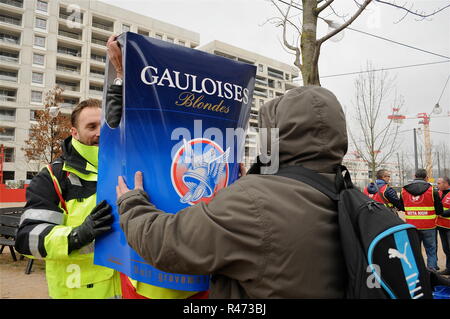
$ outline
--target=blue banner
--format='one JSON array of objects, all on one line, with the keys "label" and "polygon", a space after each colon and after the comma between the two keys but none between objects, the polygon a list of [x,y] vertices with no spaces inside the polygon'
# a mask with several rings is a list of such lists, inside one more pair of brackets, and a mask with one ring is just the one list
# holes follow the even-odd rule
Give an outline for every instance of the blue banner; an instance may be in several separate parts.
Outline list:
[{"label": "blue banner", "polygon": [[[105,120],[105,92],[103,102],[103,114],[99,152],[98,201],[105,199],[112,205],[115,218],[113,231],[95,241],[95,264],[113,268],[138,281],[161,287],[189,291],[203,291],[208,289],[209,278],[207,274],[198,276],[166,273],[154,268],[139,256],[128,244],[119,224],[119,217],[116,205],[116,188],[118,176],[122,175],[130,189],[134,188],[134,174],[138,169],[144,173],[144,188],[157,208],[173,214],[188,206],[203,202],[208,203],[218,191],[234,182],[239,172],[238,156],[242,154],[244,139],[239,135],[246,127],[250,113],[256,70],[255,66],[133,33],[128,32],[120,36],[122,46],[124,69],[124,101],[122,117],[118,127],[111,127]],[[111,84],[114,74],[108,70],[104,90]]]}]

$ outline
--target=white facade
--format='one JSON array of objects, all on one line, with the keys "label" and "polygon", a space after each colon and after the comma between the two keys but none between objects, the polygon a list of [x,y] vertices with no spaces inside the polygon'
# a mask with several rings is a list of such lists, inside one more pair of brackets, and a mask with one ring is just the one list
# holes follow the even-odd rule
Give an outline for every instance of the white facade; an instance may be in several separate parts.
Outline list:
[{"label": "white facade", "polygon": [[63,112],[68,113],[79,101],[91,97],[101,99],[103,87],[106,55],[106,41],[110,35],[130,31],[172,42],[192,48],[199,46],[200,34],[167,23],[97,1],[72,0],[68,1],[28,0],[0,0],[0,142],[6,149],[6,156],[4,166],[4,180],[24,180],[30,178],[38,169],[38,164],[27,162],[21,149],[28,138],[29,129],[33,119],[33,110],[42,108],[44,94],[56,84],[63,88]]},{"label": "white facade", "polygon": [[[78,102],[87,98],[102,98],[106,55],[106,41],[110,35],[129,31],[157,38],[192,48],[197,48],[200,42],[200,35],[186,29],[97,1],[73,0],[52,1],[48,0],[0,0],[0,143],[5,146],[4,180],[29,180],[39,168],[38,163],[29,162],[24,156],[23,148],[28,137],[35,110],[42,108],[45,93],[57,84],[64,89],[62,107],[63,113],[69,113]],[[282,95],[286,90],[295,87],[293,81],[299,74],[297,68],[216,40],[197,49],[244,62],[254,64],[257,68],[257,77],[249,126],[252,130],[246,142],[246,157],[247,163],[256,153],[256,137],[257,119],[259,107],[270,99]]]}]

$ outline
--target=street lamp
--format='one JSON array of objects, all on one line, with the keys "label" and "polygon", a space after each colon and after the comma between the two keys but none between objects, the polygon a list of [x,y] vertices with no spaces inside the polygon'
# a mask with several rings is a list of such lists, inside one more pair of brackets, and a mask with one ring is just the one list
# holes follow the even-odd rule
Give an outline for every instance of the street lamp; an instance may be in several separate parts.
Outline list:
[{"label": "street lamp", "polygon": [[442,113],[442,109],[439,104],[440,103],[436,103],[436,104],[433,109],[431,113],[432,114],[440,114]]}]

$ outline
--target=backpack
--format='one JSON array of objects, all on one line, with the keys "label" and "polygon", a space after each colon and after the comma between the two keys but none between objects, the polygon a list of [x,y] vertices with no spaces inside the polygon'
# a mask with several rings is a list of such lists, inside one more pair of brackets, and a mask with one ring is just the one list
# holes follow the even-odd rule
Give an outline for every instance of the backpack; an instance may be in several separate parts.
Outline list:
[{"label": "backpack", "polygon": [[311,170],[300,166],[281,167],[275,175],[291,178],[305,183],[317,189],[337,203],[339,231],[343,254],[347,271],[347,277],[346,298],[355,299],[409,299],[432,298],[432,280],[431,275],[438,276],[428,271],[424,263],[418,231],[414,226],[406,223],[400,218],[389,210],[386,206],[371,199],[354,187],[348,171],[345,166],[338,166],[335,183],[331,182],[326,178]]}]

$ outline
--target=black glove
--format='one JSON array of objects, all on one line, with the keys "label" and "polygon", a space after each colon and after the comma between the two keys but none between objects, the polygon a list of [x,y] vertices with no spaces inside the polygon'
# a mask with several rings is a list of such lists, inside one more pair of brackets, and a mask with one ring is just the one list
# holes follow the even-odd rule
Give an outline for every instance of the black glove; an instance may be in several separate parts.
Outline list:
[{"label": "black glove", "polygon": [[104,200],[96,206],[87,217],[81,225],[73,229],[68,236],[68,251],[69,255],[73,250],[79,249],[84,246],[90,243],[98,236],[107,232],[111,229],[111,225],[113,221],[113,217],[111,213],[111,206]]}]

